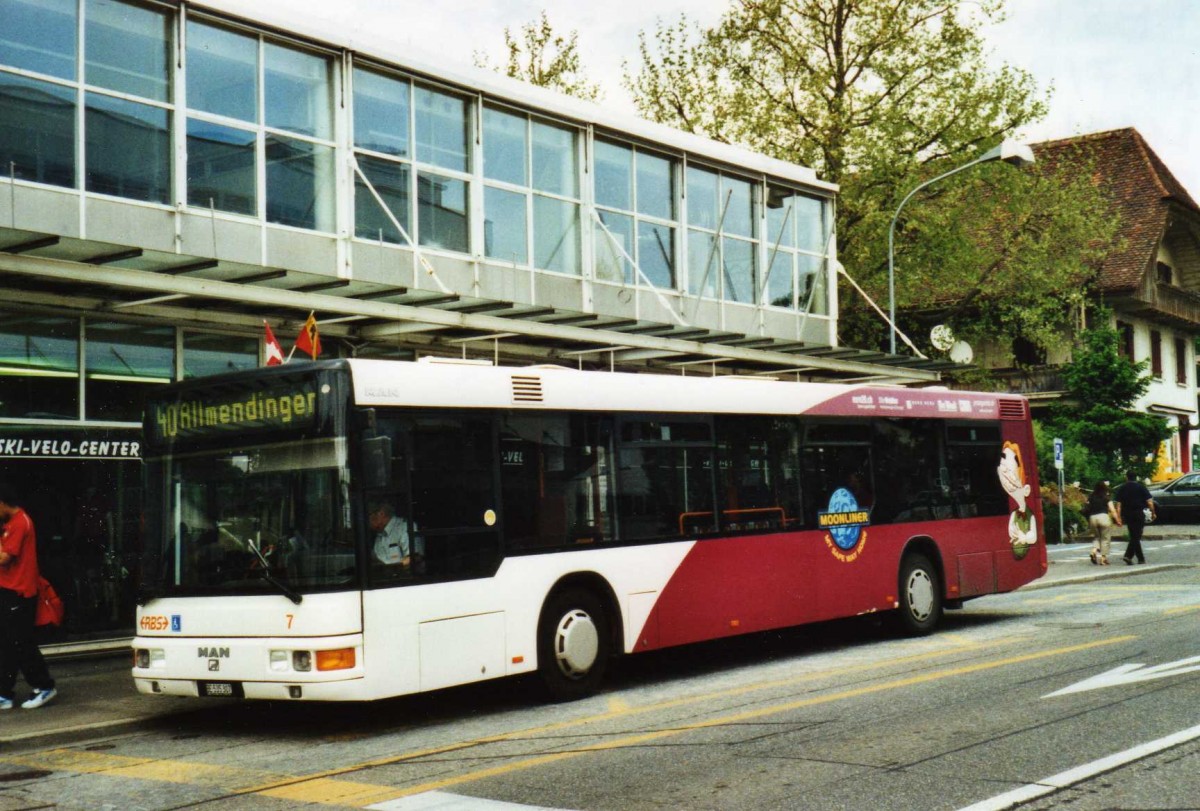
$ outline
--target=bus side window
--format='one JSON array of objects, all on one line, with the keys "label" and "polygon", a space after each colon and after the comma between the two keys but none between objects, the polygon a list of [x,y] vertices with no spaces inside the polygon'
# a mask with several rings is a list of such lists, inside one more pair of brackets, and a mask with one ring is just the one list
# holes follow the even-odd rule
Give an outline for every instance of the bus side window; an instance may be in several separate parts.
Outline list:
[{"label": "bus side window", "polygon": [[720,502],[722,528],[732,531],[752,531],[794,529],[802,525],[799,467],[799,421],[789,417],[754,416],[750,417],[718,417],[716,422],[718,455],[718,497]]}]

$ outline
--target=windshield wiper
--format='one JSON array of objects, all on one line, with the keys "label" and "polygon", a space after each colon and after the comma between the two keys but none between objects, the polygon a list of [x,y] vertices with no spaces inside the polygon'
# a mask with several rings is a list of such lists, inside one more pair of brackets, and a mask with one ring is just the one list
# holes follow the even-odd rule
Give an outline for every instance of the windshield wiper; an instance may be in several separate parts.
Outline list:
[{"label": "windshield wiper", "polygon": [[285,584],[274,577],[269,571],[269,562],[255,543],[247,541],[246,546],[250,548],[255,554],[262,566],[260,577],[265,581],[275,587],[293,603],[299,605],[304,597]]}]

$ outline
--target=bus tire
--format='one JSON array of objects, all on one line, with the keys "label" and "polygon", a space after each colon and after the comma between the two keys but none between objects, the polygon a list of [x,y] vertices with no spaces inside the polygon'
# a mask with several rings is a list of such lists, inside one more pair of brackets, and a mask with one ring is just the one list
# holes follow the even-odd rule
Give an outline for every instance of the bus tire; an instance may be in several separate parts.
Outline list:
[{"label": "bus tire", "polygon": [[897,623],[900,631],[906,635],[918,636],[930,634],[940,622],[944,608],[940,576],[937,569],[926,555],[918,553],[910,553],[902,559],[899,576],[899,607],[897,613]]},{"label": "bus tire", "polygon": [[554,701],[571,701],[593,694],[602,681],[611,652],[612,641],[608,618],[601,602],[593,592],[579,588],[567,588],[553,593],[543,608],[538,629],[538,670],[550,699]]}]

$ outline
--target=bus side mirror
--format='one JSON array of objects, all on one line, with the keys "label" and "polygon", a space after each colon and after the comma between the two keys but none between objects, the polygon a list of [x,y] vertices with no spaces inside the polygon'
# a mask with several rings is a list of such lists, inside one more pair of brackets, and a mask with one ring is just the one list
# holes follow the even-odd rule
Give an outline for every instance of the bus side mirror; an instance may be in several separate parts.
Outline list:
[{"label": "bus side mirror", "polygon": [[363,488],[368,489],[385,489],[391,486],[391,438],[387,436],[378,436],[363,440],[362,444],[363,454]]}]

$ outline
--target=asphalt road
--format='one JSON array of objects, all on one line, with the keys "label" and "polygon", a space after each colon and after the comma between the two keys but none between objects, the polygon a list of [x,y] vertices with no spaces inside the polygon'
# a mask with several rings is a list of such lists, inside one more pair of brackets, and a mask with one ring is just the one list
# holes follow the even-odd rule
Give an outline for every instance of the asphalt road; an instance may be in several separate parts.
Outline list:
[{"label": "asphalt road", "polygon": [[255,809],[351,807],[389,809],[736,809],[931,809],[1068,808],[1088,811],[1117,808],[1200,809],[1200,566],[1200,541],[1152,541],[1146,549],[1151,564],[1176,564],[1170,568],[1090,567],[1084,546],[1052,547],[1052,564],[1115,577],[983,598],[948,616],[941,632],[922,639],[896,639],[870,617],[624,659],[602,694],[580,702],[546,706],[523,682],[499,682],[361,706],[214,702],[205,711],[126,734],[56,748],[0,753],[0,808]]}]

